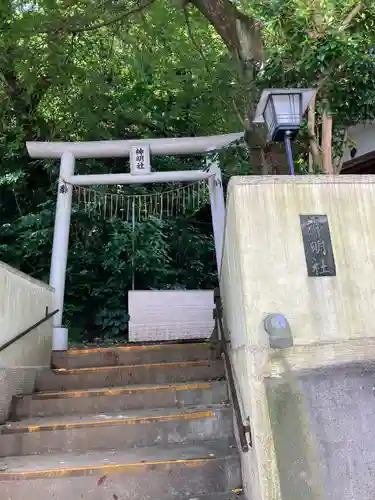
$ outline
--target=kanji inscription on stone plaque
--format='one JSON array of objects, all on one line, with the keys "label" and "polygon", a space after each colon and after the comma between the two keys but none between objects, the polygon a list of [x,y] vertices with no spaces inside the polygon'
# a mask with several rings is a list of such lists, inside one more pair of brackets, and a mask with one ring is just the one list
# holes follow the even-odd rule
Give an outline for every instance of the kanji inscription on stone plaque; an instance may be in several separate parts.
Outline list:
[{"label": "kanji inscription on stone plaque", "polygon": [[142,145],[134,146],[131,148],[130,157],[131,174],[137,175],[148,174],[151,172],[150,155],[150,149],[148,144],[144,144]]},{"label": "kanji inscription on stone plaque", "polygon": [[328,218],[326,215],[300,215],[300,222],[302,233],[306,263],[309,277],[329,277],[336,276],[336,268],[332,244],[329,227]]}]

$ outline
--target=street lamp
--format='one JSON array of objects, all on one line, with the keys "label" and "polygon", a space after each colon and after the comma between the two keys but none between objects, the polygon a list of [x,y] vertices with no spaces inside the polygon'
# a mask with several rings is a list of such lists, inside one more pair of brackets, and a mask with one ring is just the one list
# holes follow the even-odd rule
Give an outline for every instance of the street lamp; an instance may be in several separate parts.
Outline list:
[{"label": "street lamp", "polygon": [[256,112],[253,122],[257,124],[266,123],[268,130],[268,140],[279,142],[284,141],[287,155],[290,175],[295,175],[291,143],[297,134],[301,124],[302,118],[308,106],[317,91],[313,89],[292,89],[267,89],[263,91]]}]

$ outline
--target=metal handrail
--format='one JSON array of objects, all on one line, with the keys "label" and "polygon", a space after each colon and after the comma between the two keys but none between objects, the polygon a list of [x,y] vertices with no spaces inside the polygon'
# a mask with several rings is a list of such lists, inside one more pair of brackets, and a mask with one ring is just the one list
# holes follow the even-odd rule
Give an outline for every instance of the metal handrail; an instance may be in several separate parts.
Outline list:
[{"label": "metal handrail", "polygon": [[38,327],[45,322],[55,315],[59,310],[60,309],[57,309],[50,313],[48,313],[48,308],[47,306],[45,316],[40,320],[29,327],[12,339],[3,344],[0,348],[0,352],[2,351],[11,345],[15,342],[20,339],[33,330]]},{"label": "metal handrail", "polygon": [[215,326],[211,337],[211,341],[213,348],[216,352],[217,357],[223,357],[226,369],[227,377],[234,413],[241,448],[243,452],[248,452],[252,445],[252,441],[251,428],[249,423],[245,424],[242,417],[241,409],[235,384],[233,369],[228,349],[228,345],[230,342],[226,337],[226,333],[227,329],[224,322],[221,298],[219,289],[215,289],[214,294],[214,301],[215,307],[214,312]]}]

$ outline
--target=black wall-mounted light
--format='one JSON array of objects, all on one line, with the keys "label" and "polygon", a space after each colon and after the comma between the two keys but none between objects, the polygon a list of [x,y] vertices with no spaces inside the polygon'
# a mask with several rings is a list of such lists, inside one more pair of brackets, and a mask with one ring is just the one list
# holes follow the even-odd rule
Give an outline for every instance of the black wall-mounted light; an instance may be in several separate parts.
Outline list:
[{"label": "black wall-mounted light", "polygon": [[300,128],[303,116],[309,104],[313,98],[316,92],[314,89],[268,89],[263,91],[256,112],[253,122],[256,124],[266,123],[268,130],[268,140],[278,142],[284,141],[287,155],[290,175],[295,175],[291,143],[297,134]]}]

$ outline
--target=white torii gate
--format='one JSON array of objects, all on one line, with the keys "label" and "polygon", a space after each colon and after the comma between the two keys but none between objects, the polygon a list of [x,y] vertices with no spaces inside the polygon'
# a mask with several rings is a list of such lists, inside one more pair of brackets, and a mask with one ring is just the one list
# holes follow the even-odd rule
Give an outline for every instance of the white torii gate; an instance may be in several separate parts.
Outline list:
[{"label": "white torii gate", "polygon": [[93,185],[158,183],[175,182],[191,182],[208,179],[208,181],[217,266],[219,273],[223,243],[225,219],[225,208],[221,172],[217,162],[207,163],[208,170],[188,171],[154,172],[143,174],[139,171],[127,174],[74,175],[75,159],[129,157],[136,147],[146,148],[149,154],[157,156],[198,154],[218,150],[243,137],[243,132],[223,135],[164,139],[122,140],[83,142],[27,142],[26,147],[31,158],[40,159],[60,158],[60,168],[54,230],[50,276],[50,284],[55,290],[56,307],[59,311],[54,317],[53,350],[66,350],[68,345],[68,331],[63,326],[62,320],[63,316],[65,287],[72,202],[72,190],[74,185],[83,186]]}]

